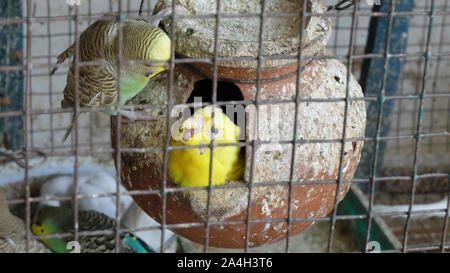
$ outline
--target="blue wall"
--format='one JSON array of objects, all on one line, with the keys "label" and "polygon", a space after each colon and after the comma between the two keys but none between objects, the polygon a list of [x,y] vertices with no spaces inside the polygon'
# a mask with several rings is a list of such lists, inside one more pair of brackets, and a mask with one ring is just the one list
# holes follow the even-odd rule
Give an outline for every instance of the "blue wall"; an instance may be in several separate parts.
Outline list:
[{"label": "blue wall", "polygon": [[[24,90],[23,71],[0,71],[0,112],[19,111],[23,109],[23,98]],[[23,32],[22,23],[17,24],[10,24],[0,25],[0,66],[9,65],[18,65],[22,64],[23,54]],[[23,121],[21,116],[16,117],[0,118],[0,148],[7,143],[8,149],[18,149],[23,147]],[[22,17],[22,1],[14,0],[0,0],[0,19],[18,17]]]}]

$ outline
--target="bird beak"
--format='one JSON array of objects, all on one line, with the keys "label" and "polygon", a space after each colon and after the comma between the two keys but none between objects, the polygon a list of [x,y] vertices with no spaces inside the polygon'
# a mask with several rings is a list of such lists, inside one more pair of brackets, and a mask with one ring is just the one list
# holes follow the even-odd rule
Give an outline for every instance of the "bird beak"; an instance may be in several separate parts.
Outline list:
[{"label": "bird beak", "polygon": [[189,129],[184,129],[183,131],[183,135],[182,140],[185,142],[189,140],[194,134],[195,133],[195,129],[193,128]]},{"label": "bird beak", "polygon": [[186,141],[191,139],[193,135],[197,133],[197,132],[201,132],[202,128],[205,126],[206,122],[205,118],[202,116],[198,114],[194,114],[193,116],[186,120],[185,121],[182,126],[183,130],[183,138],[182,136],[183,141]]}]

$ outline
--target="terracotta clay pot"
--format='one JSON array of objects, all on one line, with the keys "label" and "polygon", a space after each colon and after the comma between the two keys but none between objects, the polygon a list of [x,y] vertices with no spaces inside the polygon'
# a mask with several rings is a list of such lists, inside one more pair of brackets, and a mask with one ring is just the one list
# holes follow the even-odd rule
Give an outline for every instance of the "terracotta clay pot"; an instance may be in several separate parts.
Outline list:
[{"label": "terracotta clay pot", "polygon": [[[245,173],[243,181],[229,181],[227,185],[235,185],[227,188],[213,189],[210,201],[210,213],[207,217],[207,191],[165,193],[165,224],[188,224],[181,228],[171,229],[176,233],[199,243],[205,243],[205,226],[189,226],[190,223],[203,223],[208,218],[210,222],[208,244],[215,247],[240,248],[245,247],[247,214],[250,205],[251,220],[258,221],[250,223],[249,230],[248,246],[253,247],[285,238],[287,233],[287,219],[290,200],[291,218],[314,218],[326,216],[334,208],[337,184],[330,180],[338,179],[343,134],[343,130],[347,73],[346,68],[340,61],[331,58],[303,59],[300,86],[300,98],[313,100],[298,103],[297,139],[295,161],[292,162],[295,116],[295,100],[297,89],[297,74],[298,64],[296,59],[266,62],[262,66],[259,99],[275,103],[260,103],[257,117],[252,110],[257,108],[253,103],[246,104],[247,114],[245,129],[245,140],[251,144],[251,140],[263,141],[264,145],[255,145],[253,174],[251,178],[252,145],[245,147],[246,160]],[[121,153],[121,181],[128,190],[158,190],[162,188],[164,155],[163,150],[166,140],[166,118],[159,120],[121,124],[121,148],[145,148],[153,150],[143,153]],[[229,94],[230,84],[237,90],[245,101],[255,100],[257,70],[254,62],[241,62],[231,61],[220,63],[217,76],[219,80],[218,93]],[[173,104],[183,104],[192,99],[192,94],[201,88],[199,84],[207,78],[212,78],[212,64],[207,63],[175,65],[174,84],[171,96]],[[151,104],[155,107],[150,114],[167,116],[167,93],[168,73],[161,73],[152,80],[144,91],[137,95],[129,104]],[[365,106],[363,100],[350,100],[347,111],[346,138],[363,137],[365,128]],[[363,141],[347,141],[345,145],[342,165],[342,179],[352,179],[360,158]],[[161,194],[150,194],[133,196],[141,208],[158,222],[162,221],[163,199]],[[304,219],[290,221],[290,234],[295,235],[313,225],[316,221]],[[349,84],[349,93],[352,98],[363,97],[362,90],[352,75]],[[324,49],[321,42],[304,51],[316,56],[331,56],[330,52]],[[350,187],[349,183],[341,183],[338,197],[341,201]],[[116,128],[115,119],[112,119],[112,139],[115,146]],[[177,188],[168,174],[166,188]],[[184,56],[193,57],[191,53],[178,48],[178,52]],[[251,180],[253,184],[249,206],[248,184]],[[175,123],[180,117],[171,114],[171,124]],[[291,166],[294,184],[290,188]],[[329,37],[328,31],[320,37]]]}]

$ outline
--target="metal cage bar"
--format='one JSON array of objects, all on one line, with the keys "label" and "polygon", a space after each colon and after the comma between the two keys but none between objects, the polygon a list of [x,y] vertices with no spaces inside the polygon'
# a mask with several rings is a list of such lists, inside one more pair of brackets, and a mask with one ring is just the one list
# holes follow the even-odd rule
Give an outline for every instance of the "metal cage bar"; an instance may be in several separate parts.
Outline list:
[{"label": "metal cage bar", "polygon": [[406,252],[408,247],[408,233],[410,225],[412,207],[414,203],[414,199],[416,190],[416,183],[417,179],[416,177],[418,170],[419,144],[420,144],[421,136],[420,136],[422,128],[422,117],[423,105],[425,96],[426,88],[426,79],[428,71],[429,56],[431,55],[431,50],[430,45],[431,37],[433,26],[433,19],[435,8],[435,0],[431,0],[431,5],[429,15],[429,21],[427,34],[426,51],[424,55],[425,60],[420,98],[419,105],[419,111],[417,127],[417,133],[415,149],[414,156],[414,166],[412,178],[413,184],[412,183],[411,197],[404,231],[403,248],[403,252]]}]

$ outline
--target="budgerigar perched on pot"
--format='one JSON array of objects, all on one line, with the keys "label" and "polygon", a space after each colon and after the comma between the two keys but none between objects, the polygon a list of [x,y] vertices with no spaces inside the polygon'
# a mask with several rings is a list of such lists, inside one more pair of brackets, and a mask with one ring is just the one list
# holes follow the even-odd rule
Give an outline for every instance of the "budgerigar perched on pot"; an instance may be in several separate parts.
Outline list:
[{"label": "budgerigar perched on pot", "polygon": [[[177,134],[172,136],[171,145],[175,146],[186,145],[210,144],[213,138],[215,144],[234,143],[238,143],[238,137],[240,133],[240,128],[227,117],[220,108],[216,107],[208,106],[197,111],[182,123]],[[210,158],[211,153],[210,148],[199,148],[175,149],[169,152],[169,159],[168,168],[170,176],[174,182],[183,187],[194,187],[209,186],[209,180]],[[213,156],[213,166],[212,185],[222,185],[228,180],[238,180],[243,177],[244,167],[244,161],[240,146],[215,146]],[[213,119],[213,110],[215,107],[215,114]]]},{"label": "budgerigar perched on pot", "polygon": [[[69,208],[46,206],[42,206],[35,213],[32,224],[32,230],[35,235],[47,235],[64,233],[69,232],[73,232],[74,224],[73,210]],[[106,235],[80,235],[78,242],[80,245],[80,253],[115,253],[115,233]],[[114,231],[115,221],[104,214],[96,211],[79,211],[78,217],[79,231],[103,231],[105,230]],[[140,239],[128,232],[120,233],[119,253],[149,253],[154,251]],[[43,243],[55,252],[63,253],[71,251],[67,247],[67,243],[73,239],[70,238],[50,238],[46,239],[42,239]]]},{"label": "budgerigar perched on pot", "polygon": [[[26,252],[26,230],[24,222],[19,218],[11,214],[9,210],[8,205],[5,203],[6,199],[5,194],[2,188],[0,188],[0,253],[22,253]],[[29,253],[45,253],[50,252],[42,243],[36,240],[32,239],[29,242]]]},{"label": "budgerigar perched on pot", "polygon": [[[109,64],[82,65],[78,66],[78,79],[79,103],[80,107],[104,106],[111,106],[110,114],[116,114],[114,107],[117,103],[119,90],[118,82],[119,78],[119,48],[122,53],[120,71],[120,103],[123,105],[141,91],[152,77],[168,68],[168,62],[171,57],[171,41],[167,34],[160,28],[142,19],[121,19],[116,14],[108,14],[96,21],[81,33],[79,40],[79,62],[105,61]],[[73,62],[68,73],[66,86],[64,90],[64,99],[60,102],[63,108],[72,107],[75,103],[75,66]],[[121,110],[121,114],[130,120],[149,120],[156,119],[143,113],[128,110]],[[75,55],[75,43],[58,56],[57,66],[53,70],[51,74],[55,72],[58,66],[68,58]],[[70,133],[76,117],[72,117],[71,123],[63,139],[63,143]],[[119,47],[119,37],[118,32],[120,21],[122,32],[121,47]],[[128,61],[139,61],[142,63],[125,63]],[[162,10],[162,15],[168,12]]]}]

